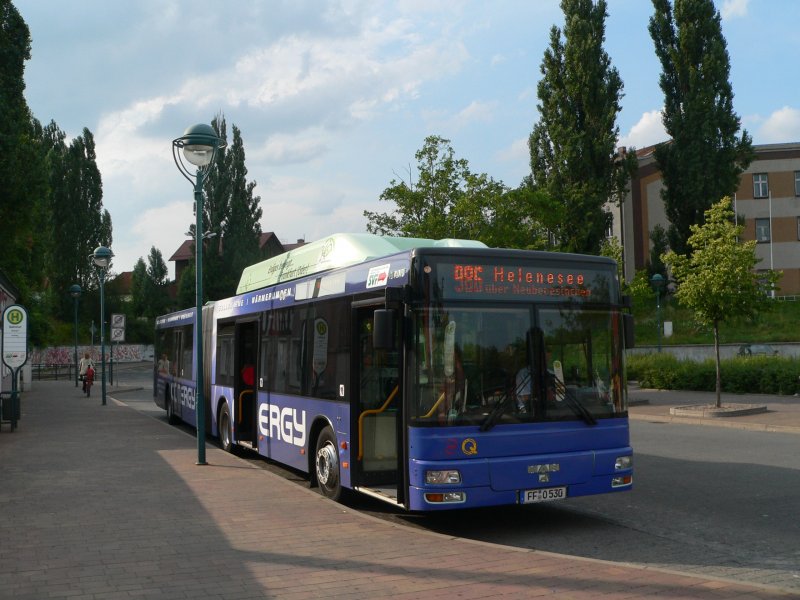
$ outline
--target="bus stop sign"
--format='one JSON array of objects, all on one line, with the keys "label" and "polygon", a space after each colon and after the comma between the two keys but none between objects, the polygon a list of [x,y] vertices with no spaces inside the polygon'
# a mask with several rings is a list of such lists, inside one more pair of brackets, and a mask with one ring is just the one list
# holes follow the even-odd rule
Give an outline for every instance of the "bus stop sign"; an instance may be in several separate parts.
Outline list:
[{"label": "bus stop sign", "polygon": [[2,362],[10,369],[15,372],[24,365],[27,360],[28,316],[26,311],[21,305],[10,305],[5,310],[3,314],[2,357]]}]

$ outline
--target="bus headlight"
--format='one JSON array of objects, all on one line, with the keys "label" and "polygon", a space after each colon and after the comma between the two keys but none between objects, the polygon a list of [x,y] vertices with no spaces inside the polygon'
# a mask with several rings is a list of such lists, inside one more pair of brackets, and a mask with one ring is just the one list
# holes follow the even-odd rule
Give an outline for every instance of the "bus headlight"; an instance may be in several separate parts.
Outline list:
[{"label": "bus headlight", "polygon": [[618,470],[622,470],[631,469],[633,462],[633,457],[629,455],[625,456],[621,456],[616,458],[615,463],[615,470],[620,471]]},{"label": "bus headlight", "polygon": [[461,478],[459,470],[430,470],[426,472],[426,484],[457,484],[461,483]]}]

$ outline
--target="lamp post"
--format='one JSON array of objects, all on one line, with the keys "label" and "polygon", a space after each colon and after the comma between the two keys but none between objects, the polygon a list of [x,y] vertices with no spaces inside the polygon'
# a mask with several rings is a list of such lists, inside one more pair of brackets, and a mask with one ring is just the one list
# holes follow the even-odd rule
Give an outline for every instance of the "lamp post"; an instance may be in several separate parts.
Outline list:
[{"label": "lamp post", "polygon": [[72,284],[69,289],[69,293],[74,301],[74,351],[75,381],[75,387],[78,388],[78,355],[77,351],[78,339],[78,301],[81,295],[82,291],[81,287],[77,284]]},{"label": "lamp post", "polygon": [[100,246],[93,251],[92,259],[97,268],[97,274],[100,285],[101,313],[100,318],[101,322],[100,329],[101,353],[101,387],[102,405],[106,405],[106,384],[105,361],[105,318],[104,295],[104,284],[108,268],[110,264],[113,253],[108,247]]},{"label": "lamp post", "polygon": [[[203,355],[202,316],[203,293],[202,286],[203,216],[203,181],[218,150],[224,148],[226,144],[211,126],[206,124],[197,124],[186,129],[184,135],[172,141],[172,153],[176,165],[185,178],[193,185],[196,217],[195,231],[196,285],[195,344],[196,386],[195,399],[198,455],[196,465],[207,465],[205,454],[205,412]],[[197,168],[194,174],[184,159]]]},{"label": "lamp post", "polygon": [[662,349],[662,335],[661,312],[661,291],[665,284],[665,279],[661,274],[657,273],[650,278],[651,285],[656,294],[656,305],[657,313],[656,311],[658,332],[658,352],[660,353]]}]

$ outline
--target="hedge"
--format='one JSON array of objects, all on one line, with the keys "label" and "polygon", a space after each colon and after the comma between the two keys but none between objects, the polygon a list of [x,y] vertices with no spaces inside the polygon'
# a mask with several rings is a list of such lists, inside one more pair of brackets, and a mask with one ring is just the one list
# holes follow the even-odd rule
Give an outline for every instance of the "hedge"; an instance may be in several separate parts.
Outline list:
[{"label": "hedge", "polygon": [[[743,358],[737,357],[721,361],[721,386],[723,392],[736,393],[754,393],[792,395],[800,393],[800,359],[780,357],[759,357]],[[628,380],[638,380],[641,387],[674,390],[714,391],[716,387],[716,372],[714,359],[710,359],[700,362],[679,359],[668,353],[629,356],[627,362]]]}]

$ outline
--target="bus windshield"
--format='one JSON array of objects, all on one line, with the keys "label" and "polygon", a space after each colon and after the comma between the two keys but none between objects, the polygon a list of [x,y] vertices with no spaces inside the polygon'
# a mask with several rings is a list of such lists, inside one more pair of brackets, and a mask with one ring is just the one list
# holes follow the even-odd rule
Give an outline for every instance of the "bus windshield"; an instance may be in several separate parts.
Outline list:
[{"label": "bus windshield", "polygon": [[499,424],[578,420],[594,425],[598,419],[622,416],[626,409],[623,383],[622,348],[619,313],[613,310],[584,308],[573,305],[537,307],[530,306],[474,307],[440,305],[435,308],[423,309],[417,315],[415,331],[416,369],[413,390],[413,422],[418,425],[445,426],[479,425],[485,430]]}]

